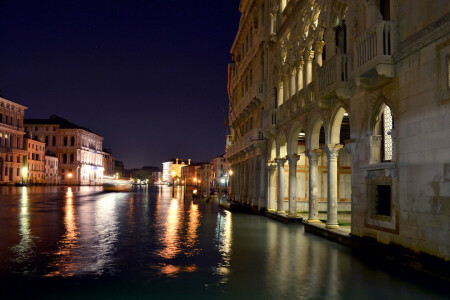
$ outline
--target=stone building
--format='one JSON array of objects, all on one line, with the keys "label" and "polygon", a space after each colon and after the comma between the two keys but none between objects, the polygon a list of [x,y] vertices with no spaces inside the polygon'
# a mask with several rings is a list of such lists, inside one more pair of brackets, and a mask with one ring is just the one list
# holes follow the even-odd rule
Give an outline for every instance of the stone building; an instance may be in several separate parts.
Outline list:
[{"label": "stone building", "polygon": [[162,174],[162,179],[164,183],[168,183],[172,182],[172,172],[176,173],[175,174],[175,177],[180,178],[182,168],[191,164],[191,160],[189,159],[186,161],[180,160],[176,158],[163,163]]},{"label": "stone building", "polygon": [[48,149],[57,155],[58,159],[58,172],[60,175],[62,184],[96,185],[102,184],[103,178],[103,153],[102,149],[103,137],[99,136],[88,129],[72,123],[67,120],[57,116],[52,116],[48,119],[25,119],[26,130],[32,132],[33,136],[42,137]]},{"label": "stone building", "polygon": [[225,158],[224,155],[221,155],[216,157],[211,160],[211,170],[212,174],[211,179],[211,186],[214,188],[219,188],[223,189],[227,187],[228,187],[229,179],[229,166],[228,162]]},{"label": "stone building", "polygon": [[45,156],[46,148],[45,143],[41,140],[43,139],[36,136],[29,132],[24,136],[24,148],[27,152],[26,162],[25,163],[27,172],[26,179],[24,177],[24,181],[28,183],[37,183],[42,184],[46,182],[45,177]]},{"label": "stone building", "polygon": [[396,245],[449,260],[450,141],[450,2],[443,0],[348,0],[240,0],[241,21],[231,52],[234,61],[228,68],[229,115],[231,131],[226,155],[232,170],[232,199],[255,208],[295,216],[300,212],[308,212],[308,222],[319,222],[318,211],[327,212],[326,226],[330,229],[339,227],[337,211],[351,211],[351,234],[356,237],[372,238],[381,243]]},{"label": "stone building", "polygon": [[23,178],[22,173],[24,165],[24,160],[27,156],[27,151],[23,149],[24,131],[23,121],[24,119],[24,113],[27,107],[0,97],[0,183],[7,183],[22,182]]},{"label": "stone building", "polygon": [[104,170],[103,175],[108,176],[114,176],[115,174],[115,160],[110,150],[108,150],[104,149],[102,154],[103,158],[103,166]]},{"label": "stone building", "polygon": [[58,175],[58,159],[56,155],[52,152],[47,150],[45,154],[45,178],[46,184],[52,185],[56,185],[60,183],[60,179]]},{"label": "stone building", "polygon": [[198,171],[198,169],[202,167],[204,163],[192,163],[192,165],[189,161],[189,165],[186,165],[181,168],[180,178],[181,180],[186,182],[186,185],[197,185],[199,180]]}]

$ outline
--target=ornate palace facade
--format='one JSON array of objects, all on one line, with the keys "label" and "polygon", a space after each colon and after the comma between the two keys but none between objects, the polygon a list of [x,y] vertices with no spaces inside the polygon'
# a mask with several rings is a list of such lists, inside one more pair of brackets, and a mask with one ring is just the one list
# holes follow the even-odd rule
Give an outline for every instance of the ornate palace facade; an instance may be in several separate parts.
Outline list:
[{"label": "ornate palace facade", "polygon": [[450,165],[450,3],[444,0],[316,0],[240,0],[241,21],[231,51],[233,62],[228,69],[229,114],[231,133],[226,155],[232,170],[231,193],[234,200],[255,208],[295,217],[300,212],[308,212],[307,222],[319,222],[318,211],[327,212],[326,226],[331,229],[338,227],[338,211],[351,211],[351,235],[372,238],[386,244],[394,244],[449,260]]},{"label": "ornate palace facade", "polygon": [[32,132],[34,136],[41,138],[45,143],[48,149],[58,157],[58,172],[60,176],[62,184],[99,185],[103,183],[103,150],[102,152],[103,137],[96,134],[87,129],[72,123],[62,118],[55,116],[51,116],[50,119],[29,119],[25,120],[26,130]]}]

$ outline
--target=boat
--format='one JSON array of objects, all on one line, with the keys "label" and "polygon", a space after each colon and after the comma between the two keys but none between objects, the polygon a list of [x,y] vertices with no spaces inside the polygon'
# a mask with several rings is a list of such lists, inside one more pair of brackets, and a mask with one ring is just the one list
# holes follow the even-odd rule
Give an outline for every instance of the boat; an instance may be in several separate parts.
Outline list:
[{"label": "boat", "polygon": [[130,179],[126,178],[120,178],[109,176],[104,176],[103,179],[103,183],[104,191],[119,192],[128,192],[132,190],[133,183]]}]

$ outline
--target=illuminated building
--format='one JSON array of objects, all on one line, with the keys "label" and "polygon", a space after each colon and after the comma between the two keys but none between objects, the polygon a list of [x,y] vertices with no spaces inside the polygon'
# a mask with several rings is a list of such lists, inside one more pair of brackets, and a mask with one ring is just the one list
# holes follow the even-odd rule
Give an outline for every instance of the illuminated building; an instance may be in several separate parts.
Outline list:
[{"label": "illuminated building", "polygon": [[199,178],[198,173],[198,169],[201,168],[204,163],[193,163],[182,167],[180,177],[181,175],[181,179],[186,181],[186,185],[197,185],[198,183]]},{"label": "illuminated building", "polygon": [[342,1],[332,0],[315,1],[311,0],[241,0],[239,6],[241,17],[237,34],[231,49],[233,61],[228,68],[229,115],[231,134],[227,139],[226,156],[233,172],[231,179],[232,197],[235,201],[270,213],[295,217],[304,212],[309,223],[319,223],[319,212],[326,212],[326,229],[339,228],[338,211],[351,211],[351,235],[357,237],[369,237],[385,244],[394,244],[449,260],[448,212],[445,208],[450,199],[450,39],[448,0],[405,1],[387,0]]},{"label": "illuminated building", "polygon": [[163,163],[162,175],[162,179],[164,183],[170,183],[172,180],[172,172],[175,172],[175,177],[180,177],[181,175],[181,171],[182,167],[186,166],[191,164],[191,160],[189,158],[187,161],[183,161],[176,158]]},{"label": "illuminated building", "polygon": [[114,176],[115,174],[115,160],[110,150],[103,149],[103,154],[102,152],[103,160],[103,165],[104,171],[103,175],[108,176]]},{"label": "illuminated building", "polygon": [[53,185],[59,184],[60,183],[60,179],[58,175],[58,159],[56,155],[52,152],[50,151],[46,151],[45,156],[45,178],[46,184]]},{"label": "illuminated building", "polygon": [[229,168],[229,164],[228,162],[223,155],[215,157],[211,161],[211,169],[212,175],[211,179],[212,187],[217,188],[220,186],[221,189],[226,188],[229,181],[229,173],[228,175]]},{"label": "illuminated building", "polygon": [[46,148],[45,144],[42,140],[37,137],[33,137],[33,133],[29,132],[24,136],[24,148],[27,152],[26,160],[25,164],[27,169],[26,182],[29,183],[45,183],[45,156]]},{"label": "illuminated building", "polygon": [[103,174],[103,153],[102,148],[103,138],[86,128],[74,124],[62,118],[56,116],[52,116],[48,119],[25,119],[26,130],[32,132],[34,136],[40,137],[44,140],[48,150],[56,154],[58,158],[58,172],[61,178],[61,184],[68,184],[93,185],[102,184]]},{"label": "illuminated building", "polygon": [[27,151],[23,149],[23,139],[25,134],[23,125],[24,113],[27,107],[0,97],[0,183],[7,183],[22,182],[22,172],[27,171],[24,168],[24,160],[27,155]]}]

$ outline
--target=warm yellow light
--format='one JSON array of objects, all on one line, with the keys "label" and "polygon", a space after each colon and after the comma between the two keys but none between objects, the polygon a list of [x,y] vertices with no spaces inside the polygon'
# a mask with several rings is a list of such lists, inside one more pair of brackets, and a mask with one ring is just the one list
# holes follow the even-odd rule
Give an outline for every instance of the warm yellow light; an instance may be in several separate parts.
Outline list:
[{"label": "warm yellow light", "polygon": [[28,171],[27,167],[23,167],[22,170],[22,174],[23,176],[27,175]]},{"label": "warm yellow light", "polygon": [[73,175],[72,173],[69,173],[68,176],[69,179],[71,179]]},{"label": "warm yellow light", "polygon": [[175,177],[176,173],[175,171],[172,171],[171,175],[173,176],[171,177]]},{"label": "warm yellow light", "polygon": [[233,172],[232,170],[229,170],[229,174],[230,176],[234,173]]},{"label": "warm yellow light", "polygon": [[192,179],[195,181],[193,182],[197,182],[197,178]]},{"label": "warm yellow light", "polygon": [[198,183],[201,183],[201,180],[199,178]]}]

